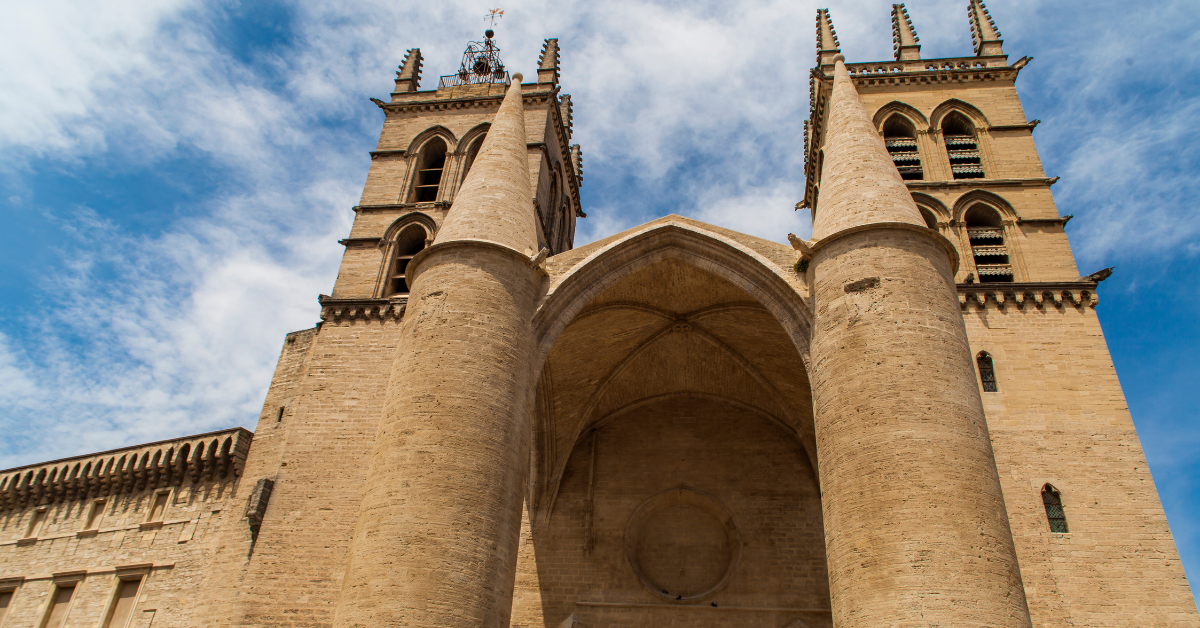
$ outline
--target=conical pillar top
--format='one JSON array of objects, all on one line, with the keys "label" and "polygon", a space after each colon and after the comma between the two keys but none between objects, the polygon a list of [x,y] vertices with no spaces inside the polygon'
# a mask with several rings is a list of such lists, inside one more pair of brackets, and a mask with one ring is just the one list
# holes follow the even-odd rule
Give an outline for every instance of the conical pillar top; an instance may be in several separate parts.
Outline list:
[{"label": "conical pillar top", "polygon": [[969,0],[968,12],[972,33],[974,49],[977,56],[1003,55],[1001,35],[982,0]]},{"label": "conical pillar top", "polygon": [[891,15],[895,58],[899,60],[915,60],[920,59],[920,50],[919,39],[903,3],[892,4],[892,11]]},{"label": "conical pillar top", "polygon": [[864,107],[846,69],[843,56],[839,54],[834,57],[834,81],[830,102],[820,188],[813,224],[813,237],[818,240],[846,229],[880,223],[906,223],[918,226],[925,226],[918,209]]},{"label": "conical pillar top", "polygon": [[434,245],[457,240],[481,240],[493,242],[525,254],[537,252],[536,216],[532,201],[521,81],[523,76],[516,73],[483,143],[434,241]]}]

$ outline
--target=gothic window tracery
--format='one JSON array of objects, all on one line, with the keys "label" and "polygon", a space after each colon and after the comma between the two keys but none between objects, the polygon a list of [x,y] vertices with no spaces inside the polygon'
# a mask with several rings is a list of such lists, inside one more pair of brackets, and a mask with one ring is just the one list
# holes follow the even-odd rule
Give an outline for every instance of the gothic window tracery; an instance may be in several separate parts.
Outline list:
[{"label": "gothic window tracery", "polygon": [[985,351],[978,353],[977,359],[977,363],[983,391],[986,392],[998,392],[998,388],[996,382],[994,367],[992,357]]},{"label": "gothic window tracery", "polygon": [[1061,498],[1059,491],[1049,484],[1045,484],[1042,489],[1041,494],[1049,526],[1052,533],[1067,533],[1069,532]]},{"label": "gothic window tracery", "polygon": [[387,275],[385,281],[384,297],[398,296],[408,294],[409,288],[407,273],[407,267],[409,263],[418,252],[425,248],[428,236],[424,228],[418,224],[412,224],[400,231],[392,247],[392,256],[387,268]]},{"label": "gothic window tracery", "polygon": [[1008,247],[1005,241],[1003,224],[999,213],[994,209],[985,205],[980,204],[972,207],[965,212],[964,219],[977,273],[981,283],[1013,282],[1014,278]]},{"label": "gothic window tracery", "polygon": [[432,202],[437,200],[445,164],[447,149],[446,143],[440,138],[434,138],[424,145],[417,160],[417,170],[410,202]]},{"label": "gothic window tracery", "polygon": [[463,173],[462,178],[464,181],[485,139],[487,133],[484,133],[471,143],[467,151],[463,164]]},{"label": "gothic window tracery", "polygon": [[955,111],[945,117],[941,126],[944,141],[954,179],[969,179],[985,177],[977,138],[974,126],[963,114]]},{"label": "gothic window tracery", "polygon": [[895,114],[888,119],[883,128],[883,134],[886,148],[903,180],[923,180],[923,171],[915,131],[911,122],[901,115]]}]

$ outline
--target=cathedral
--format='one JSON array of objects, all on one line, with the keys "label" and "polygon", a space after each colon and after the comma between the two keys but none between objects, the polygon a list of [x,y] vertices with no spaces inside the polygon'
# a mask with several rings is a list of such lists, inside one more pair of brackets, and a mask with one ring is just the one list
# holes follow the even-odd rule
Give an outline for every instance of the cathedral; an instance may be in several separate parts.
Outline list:
[{"label": "cathedral", "polygon": [[388,100],[373,99],[384,120],[338,273],[315,328],[287,334],[255,431],[236,428],[0,471],[0,627],[13,628],[337,627],[539,628],[648,627],[877,628],[1200,627],[1197,610],[1096,316],[1097,286],[1110,272],[1079,273],[1044,169],[1014,83],[1031,58],[1011,61],[982,0],[966,0],[974,50],[969,56],[925,60],[904,4],[892,5],[894,60],[847,63],[828,10],[819,10],[803,149],[811,240],[781,233],[774,242],[673,214],[577,248],[584,155],[573,139],[572,98],[561,91],[559,40],[548,39],[527,77],[506,68],[492,31],[468,46],[459,69],[423,86],[421,51],[408,50]]}]

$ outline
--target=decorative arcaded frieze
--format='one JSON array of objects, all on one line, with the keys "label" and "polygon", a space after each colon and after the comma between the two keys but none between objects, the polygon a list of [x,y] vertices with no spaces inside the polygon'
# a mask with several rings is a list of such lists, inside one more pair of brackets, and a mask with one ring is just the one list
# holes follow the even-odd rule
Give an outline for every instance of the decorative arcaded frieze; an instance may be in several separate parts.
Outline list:
[{"label": "decorative arcaded frieze", "polygon": [[322,307],[320,316],[323,322],[331,322],[338,324],[359,321],[397,321],[401,319],[406,307],[407,297],[397,298],[357,299],[336,299],[322,294],[318,299]]},{"label": "decorative arcaded frieze", "polygon": [[0,510],[127,493],[170,486],[234,478],[241,474],[253,434],[242,428],[226,430],[64,459],[0,471]]},{"label": "decorative arcaded frieze", "polygon": [[985,308],[990,305],[997,308],[1015,307],[1019,309],[1030,307],[1042,308],[1049,307],[1061,308],[1068,305],[1078,308],[1085,307],[1095,307],[1098,303],[1098,297],[1096,293],[1096,282],[1080,282],[1076,283],[999,283],[957,284],[960,306],[964,311],[973,305],[978,308]]}]

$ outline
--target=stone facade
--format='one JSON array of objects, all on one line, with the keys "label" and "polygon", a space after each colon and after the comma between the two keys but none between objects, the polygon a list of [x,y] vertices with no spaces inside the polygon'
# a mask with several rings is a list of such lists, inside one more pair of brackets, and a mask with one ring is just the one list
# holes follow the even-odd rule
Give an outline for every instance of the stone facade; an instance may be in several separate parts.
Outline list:
[{"label": "stone facade", "polygon": [[[128,626],[460,627],[711,626],[811,627],[850,626],[1200,626],[1195,606],[1096,318],[1097,286],[1106,272],[1080,277],[1059,216],[1014,84],[1027,58],[1010,63],[983,3],[968,0],[975,55],[923,61],[916,30],[902,4],[893,6],[894,62],[844,63],[828,10],[817,12],[817,59],[804,150],[814,239],[785,245],[671,215],[575,249],[583,152],[572,141],[570,97],[560,93],[558,40],[547,40],[533,82],[503,69],[490,40],[473,44],[482,56],[421,92],[421,51],[408,51],[389,101],[376,100],[385,118],[338,277],[315,329],[288,334],[254,437],[237,430],[0,472],[0,626],[97,626],[128,616]],[[106,499],[102,523],[88,523],[95,499]]]}]

